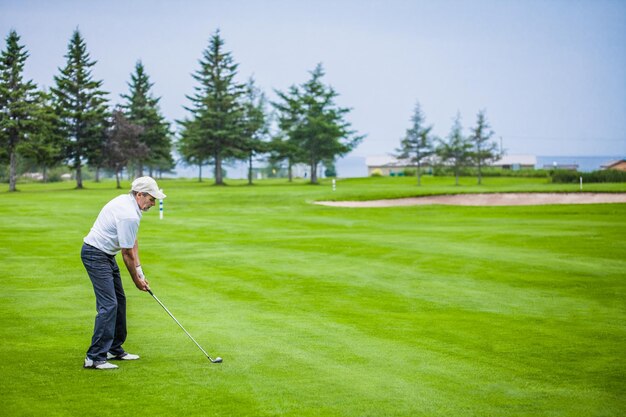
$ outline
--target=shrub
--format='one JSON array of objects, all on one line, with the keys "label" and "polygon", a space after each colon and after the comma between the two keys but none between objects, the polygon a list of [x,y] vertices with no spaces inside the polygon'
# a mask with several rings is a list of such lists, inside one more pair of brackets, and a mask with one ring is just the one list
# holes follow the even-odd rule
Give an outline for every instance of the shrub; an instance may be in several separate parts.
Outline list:
[{"label": "shrub", "polygon": [[626,171],[610,170],[601,170],[599,171],[595,171],[583,175],[583,181],[588,182],[612,182],[610,183],[626,182]]},{"label": "shrub", "polygon": [[373,170],[371,174],[371,177],[383,177],[382,170],[377,168]]},{"label": "shrub", "polygon": [[580,177],[582,174],[576,171],[562,170],[552,170],[550,173],[552,183],[574,183],[578,182]]},{"label": "shrub", "polygon": [[571,171],[555,170],[550,173],[552,183],[579,183],[581,176],[584,183],[615,183],[626,182],[626,172],[614,170],[601,170],[588,173],[583,173],[575,171]]},{"label": "shrub", "polygon": [[50,182],[59,182],[63,181],[63,179],[62,175],[70,173],[70,171],[68,167],[62,166],[58,166],[60,167],[55,167],[48,170],[47,177],[47,181]]},{"label": "shrub", "polygon": [[[446,166],[436,166],[433,171],[433,175],[438,176],[453,176],[455,175],[454,168]],[[467,176],[471,175],[469,169],[467,168],[461,168],[460,171],[460,175],[463,176]]]},{"label": "shrub", "polygon": [[[481,168],[481,177],[513,177],[536,178],[545,178],[549,177],[549,171],[544,170],[528,169],[513,170],[491,167]],[[454,176],[454,170],[452,167],[442,166],[436,166],[433,171],[435,176]],[[460,176],[478,177],[478,169],[475,167],[463,167],[460,171]]]}]

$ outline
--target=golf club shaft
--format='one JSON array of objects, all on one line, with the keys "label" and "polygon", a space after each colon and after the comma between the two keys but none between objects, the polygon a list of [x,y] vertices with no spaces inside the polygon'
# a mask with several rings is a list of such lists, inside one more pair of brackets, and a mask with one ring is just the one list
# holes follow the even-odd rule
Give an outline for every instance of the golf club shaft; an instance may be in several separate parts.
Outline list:
[{"label": "golf club shaft", "polygon": [[215,362],[214,361],[208,354],[197,342],[191,335],[174,316],[167,308],[154,294],[151,290],[147,290],[150,294],[168,314],[180,327],[204,354],[211,362]]}]

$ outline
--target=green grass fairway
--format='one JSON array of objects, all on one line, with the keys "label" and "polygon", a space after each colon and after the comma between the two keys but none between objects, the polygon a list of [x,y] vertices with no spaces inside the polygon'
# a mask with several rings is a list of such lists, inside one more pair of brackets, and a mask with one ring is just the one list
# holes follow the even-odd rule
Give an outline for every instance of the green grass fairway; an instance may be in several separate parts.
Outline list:
[{"label": "green grass fairway", "polygon": [[[457,188],[453,178],[424,177],[422,187],[414,186],[415,178],[380,178],[340,180],[334,193],[327,179],[319,186],[268,180],[249,187],[242,181],[231,181],[225,188],[190,180],[160,180],[166,194],[164,220],[159,220],[158,206],[144,215],[139,233],[141,262],[155,294],[211,355],[224,357],[224,364],[211,364],[149,295],[136,290],[119,258],[128,300],[129,334],[125,348],[143,359],[121,365],[117,371],[82,370],[82,361],[91,337],[95,312],[93,290],[79,258],[82,241],[103,205],[121,192],[113,182],[86,183],[87,190],[73,190],[74,184],[19,184],[17,193],[0,192],[0,416],[435,416],[626,416],[626,204],[500,207],[425,206],[369,209],[335,208],[310,204],[314,200],[368,199],[457,192],[538,191],[578,191],[578,185],[551,185],[543,179],[485,178],[483,186],[475,186],[475,178],[464,178]],[[626,184],[589,184],[584,191],[626,192]]]}]

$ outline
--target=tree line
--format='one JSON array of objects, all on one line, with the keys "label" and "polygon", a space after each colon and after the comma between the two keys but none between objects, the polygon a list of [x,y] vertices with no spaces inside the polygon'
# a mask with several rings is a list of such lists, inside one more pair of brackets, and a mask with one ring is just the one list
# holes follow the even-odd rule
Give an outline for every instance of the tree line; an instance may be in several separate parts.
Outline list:
[{"label": "tree line", "polygon": [[400,147],[396,149],[396,157],[410,161],[416,168],[417,185],[421,185],[422,164],[427,161],[431,165],[438,163],[450,166],[454,172],[456,185],[458,185],[461,170],[465,167],[477,167],[477,183],[482,184],[482,168],[502,156],[502,151],[492,139],[494,134],[486,118],[486,111],[482,110],[478,112],[475,126],[470,129],[469,135],[464,135],[461,123],[461,116],[457,113],[450,131],[446,138],[438,138],[431,133],[433,126],[426,124],[424,115],[418,102],[415,106],[411,120],[411,125],[400,142]]},{"label": "tree line", "polygon": [[[286,91],[275,90],[278,99],[270,104],[275,112],[268,112],[268,101],[251,77],[245,84],[238,80],[238,66],[231,53],[224,48],[224,40],[218,30],[211,36],[199,62],[199,68],[191,75],[196,83],[193,94],[188,95],[187,118],[175,121],[177,132],[163,116],[159,107],[160,96],[155,98],[151,90],[153,85],[142,62],[138,60],[128,82],[129,92],[121,95],[121,103],[112,105],[107,92],[102,90],[103,80],[95,80],[92,71],[97,61],[91,59],[80,31],[75,29],[69,41],[65,64],[54,77],[54,86],[46,90],[38,87],[33,81],[24,79],[24,66],[29,55],[15,30],[10,31],[6,39],[6,47],[0,55],[0,165],[8,165],[10,191],[16,191],[18,157],[27,158],[43,170],[44,178],[48,169],[65,163],[75,172],[76,188],[83,188],[83,167],[88,166],[95,171],[97,182],[103,168],[114,173],[119,187],[121,173],[125,170],[141,177],[146,169],[150,175],[170,170],[176,165],[171,152],[176,149],[185,163],[198,165],[200,181],[202,165],[214,165],[215,184],[224,185],[223,163],[239,160],[248,163],[248,182],[252,183],[253,161],[263,155],[272,164],[286,163],[291,181],[291,167],[302,162],[310,167],[310,183],[318,183],[317,172],[320,165],[332,166],[336,158],[349,153],[364,138],[355,132],[345,118],[350,109],[338,106],[335,102],[338,93],[323,82],[324,70],[320,63],[310,72],[311,78],[300,85],[293,85]],[[277,128],[271,133],[272,118]]]},{"label": "tree line", "polygon": [[172,137],[169,124],[161,114],[158,105],[159,99],[153,97],[150,90],[152,86],[141,61],[137,62],[128,84],[130,93],[122,95],[123,102],[112,108],[106,92],[102,90],[103,81],[94,79],[92,70],[96,62],[90,58],[85,42],[78,30],[73,32],[68,45],[65,64],[54,77],[54,86],[46,90],[38,88],[32,80],[25,80],[23,74],[25,63],[29,55],[15,30],[11,30],[6,39],[6,48],[0,55],[0,127],[1,159],[9,164],[9,191],[16,191],[18,155],[31,161],[43,170],[45,181],[47,170],[64,162],[75,171],[76,188],[83,188],[82,170],[86,164],[95,169],[97,182],[102,169],[108,169],[114,172],[118,178],[122,169],[133,169],[140,176],[145,168],[151,173],[172,167],[174,162],[171,155]]}]

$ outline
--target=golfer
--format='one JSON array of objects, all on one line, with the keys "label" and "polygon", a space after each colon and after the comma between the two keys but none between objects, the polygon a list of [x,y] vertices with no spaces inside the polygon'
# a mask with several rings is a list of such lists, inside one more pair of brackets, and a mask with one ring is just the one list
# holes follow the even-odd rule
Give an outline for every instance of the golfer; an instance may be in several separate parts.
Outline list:
[{"label": "golfer", "polygon": [[149,290],[149,283],[145,278],[141,267],[138,252],[137,235],[142,214],[156,204],[154,200],[166,198],[153,178],[144,176],[133,181],[130,193],[115,197],[103,207],[89,233],[85,238],[81,253],[81,259],[93,285],[96,301],[97,312],[92,340],[84,362],[84,367],[104,370],[118,368],[107,360],[134,360],[139,359],[138,355],[125,352],[122,346],[127,336],[126,317],[126,300],[119,269],[114,256],[121,251],[124,263],[136,287],[143,292]]}]

